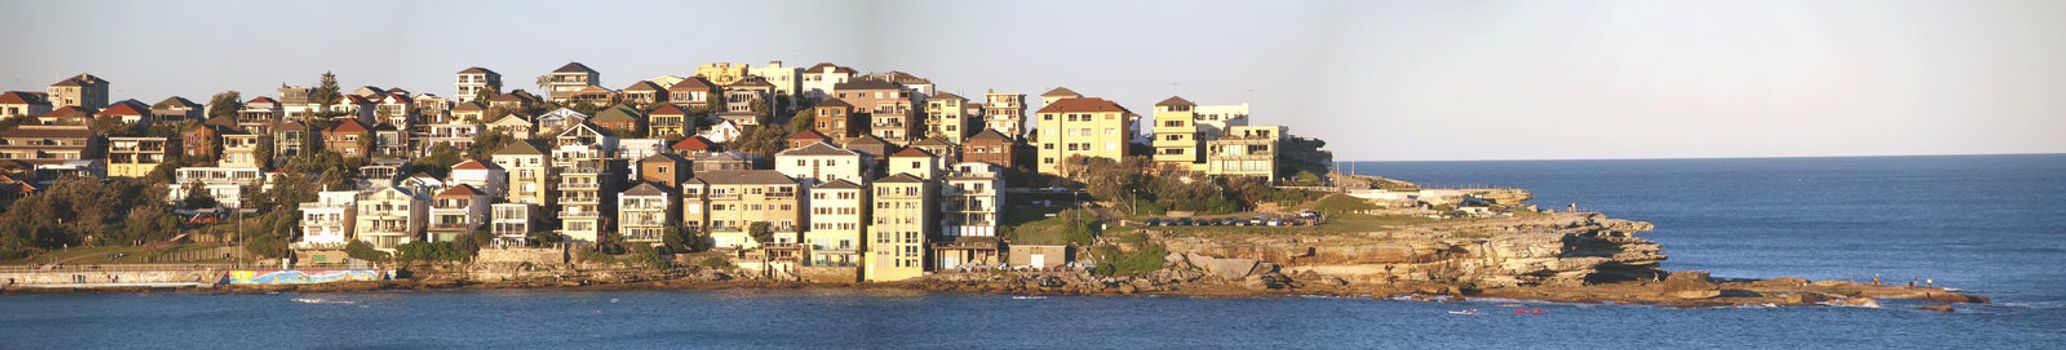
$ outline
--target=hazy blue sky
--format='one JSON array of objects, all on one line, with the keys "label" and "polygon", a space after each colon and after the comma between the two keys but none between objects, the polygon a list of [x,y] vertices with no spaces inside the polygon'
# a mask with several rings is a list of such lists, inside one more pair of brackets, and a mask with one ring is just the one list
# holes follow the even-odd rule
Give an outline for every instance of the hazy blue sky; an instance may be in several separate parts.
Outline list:
[{"label": "hazy blue sky", "polygon": [[1037,94],[1057,85],[1119,101],[1140,114],[1173,93],[1206,105],[1252,101],[1256,122],[1286,124],[1297,134],[1321,137],[1344,160],[1617,158],[2066,152],[2066,1],[1558,1],[1282,2],[1278,1],[1036,2],[918,1],[844,2],[733,1],[698,3],[480,1],[217,2],[213,1],[0,1],[0,31],[12,33],[0,55],[0,90],[40,90],[60,76],[88,70],[113,82],[116,97],[155,101],[174,94],[199,99],[226,88],[269,95],[281,83],[312,84],[323,70],[336,71],[344,85],[393,86],[450,96],[453,73],[468,66],[488,66],[527,90],[533,77],[575,59],[597,68],[611,89],[661,74],[688,75],[698,63],[783,61],[801,67],[826,60],[866,71],[905,70],[931,79],[943,90],[972,96],[989,88]]}]

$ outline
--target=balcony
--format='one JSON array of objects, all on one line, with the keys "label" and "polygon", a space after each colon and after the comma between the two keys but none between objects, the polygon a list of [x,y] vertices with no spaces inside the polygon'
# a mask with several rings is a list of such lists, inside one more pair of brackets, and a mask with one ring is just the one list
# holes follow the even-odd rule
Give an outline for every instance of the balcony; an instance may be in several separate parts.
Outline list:
[{"label": "balcony", "polygon": [[573,218],[592,219],[599,218],[601,213],[598,211],[569,211],[563,210],[558,212],[558,216],[562,218]]},{"label": "balcony", "polygon": [[599,183],[589,182],[582,182],[580,183],[561,183],[559,188],[563,190],[599,190]]},{"label": "balcony", "polygon": [[438,223],[430,225],[429,230],[471,230],[471,225],[464,223]]},{"label": "balcony", "polygon": [[589,196],[580,196],[578,197],[563,197],[559,198],[559,201],[564,204],[599,204],[600,202],[599,197]]}]

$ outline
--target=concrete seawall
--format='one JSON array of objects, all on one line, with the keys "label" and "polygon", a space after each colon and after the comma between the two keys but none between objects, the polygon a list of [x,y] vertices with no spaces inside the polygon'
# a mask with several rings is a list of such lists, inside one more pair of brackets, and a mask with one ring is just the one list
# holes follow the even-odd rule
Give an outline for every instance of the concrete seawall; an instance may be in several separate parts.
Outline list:
[{"label": "concrete seawall", "polygon": [[227,268],[207,265],[124,265],[90,266],[27,267],[0,269],[0,286],[10,287],[51,288],[76,288],[136,286],[181,286],[214,285],[224,278]]}]

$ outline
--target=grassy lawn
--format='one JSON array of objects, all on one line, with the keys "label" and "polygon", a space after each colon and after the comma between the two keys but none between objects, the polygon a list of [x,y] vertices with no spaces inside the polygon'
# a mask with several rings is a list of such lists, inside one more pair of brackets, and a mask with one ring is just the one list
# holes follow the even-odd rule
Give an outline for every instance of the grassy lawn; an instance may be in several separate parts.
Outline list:
[{"label": "grassy lawn", "polygon": [[[227,244],[215,243],[204,244],[190,243],[150,251],[141,246],[107,246],[66,249],[26,258],[0,262],[0,265],[14,265],[45,264],[55,262],[63,262],[67,264],[87,265],[92,264],[127,264],[150,263],[147,259],[151,256],[185,251],[202,250],[225,246]],[[109,260],[108,255],[122,253],[127,254],[116,260]],[[191,262],[194,263],[221,262],[219,258]]]},{"label": "grassy lawn", "polygon": [[1153,229],[1186,234],[1268,234],[1349,233],[1382,231],[1392,227],[1419,224],[1437,221],[1437,219],[1401,216],[1378,216],[1358,214],[1340,214],[1330,218],[1328,222],[1315,226],[1282,227],[1260,226],[1180,226],[1154,227]]},{"label": "grassy lawn", "polygon": [[[1062,244],[1070,242],[1070,217],[1064,211],[1067,207],[1044,207],[1020,206],[1006,213],[1004,223],[1006,237],[1015,243],[1032,244]],[[1075,240],[1080,244],[1088,244],[1086,235],[1079,234]],[[1083,220],[1096,220],[1088,213],[1083,213]],[[1053,213],[1056,217],[1047,217]]]}]

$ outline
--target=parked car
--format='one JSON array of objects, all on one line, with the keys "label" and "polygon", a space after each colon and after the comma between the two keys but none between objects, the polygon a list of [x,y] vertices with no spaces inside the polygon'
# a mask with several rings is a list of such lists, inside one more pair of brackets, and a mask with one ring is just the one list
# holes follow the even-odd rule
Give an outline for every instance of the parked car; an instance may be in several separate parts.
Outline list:
[{"label": "parked car", "polygon": [[1309,218],[1318,217],[1319,215],[1317,212],[1309,209],[1305,209],[1297,212],[1297,215],[1302,218]]}]

